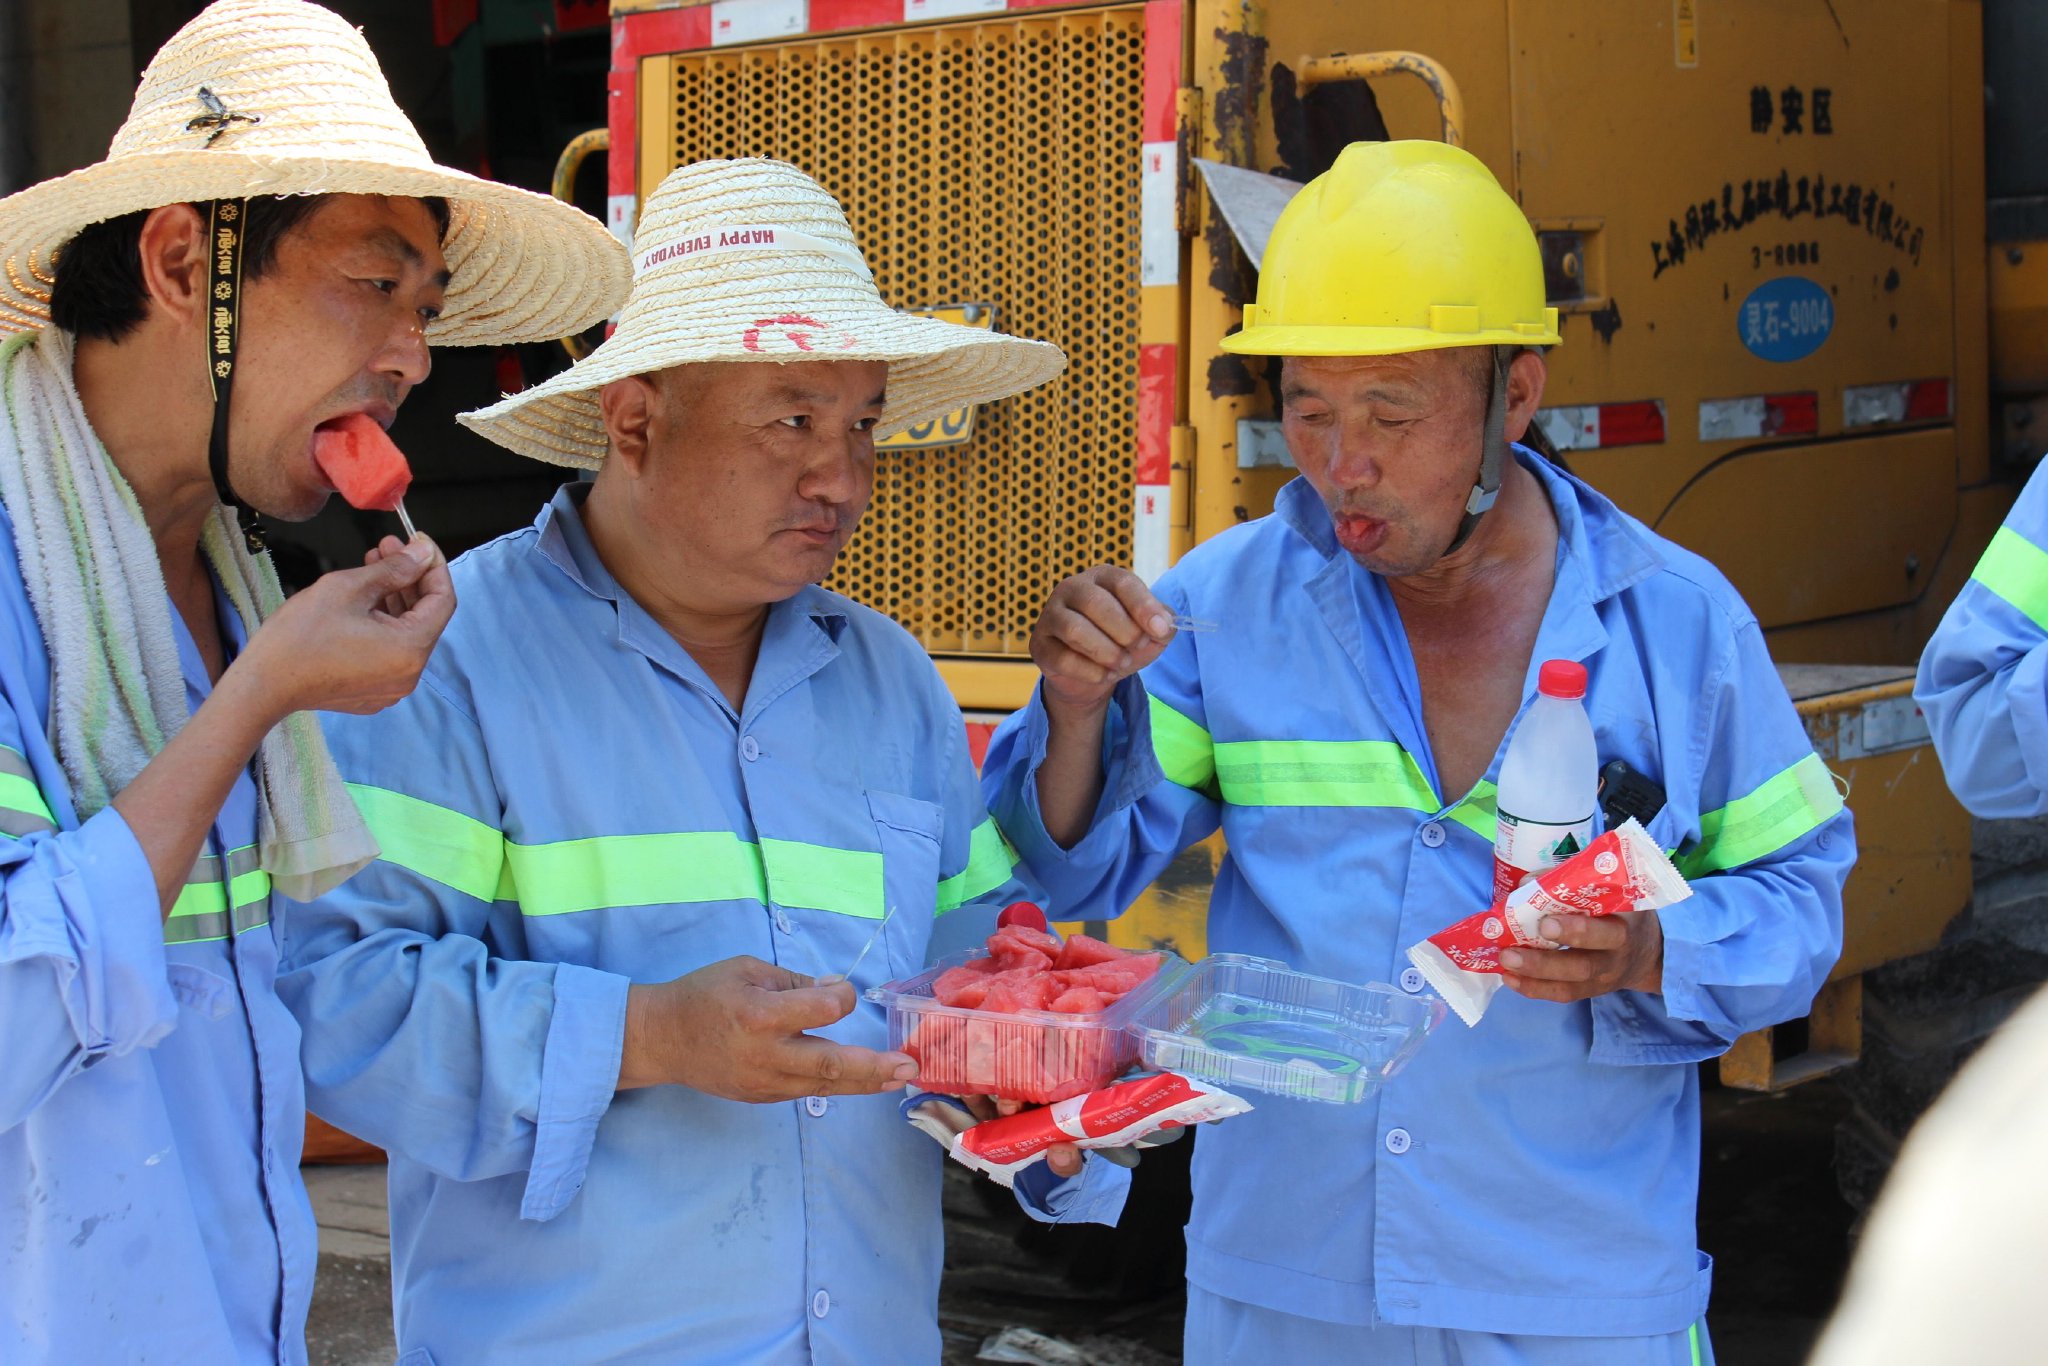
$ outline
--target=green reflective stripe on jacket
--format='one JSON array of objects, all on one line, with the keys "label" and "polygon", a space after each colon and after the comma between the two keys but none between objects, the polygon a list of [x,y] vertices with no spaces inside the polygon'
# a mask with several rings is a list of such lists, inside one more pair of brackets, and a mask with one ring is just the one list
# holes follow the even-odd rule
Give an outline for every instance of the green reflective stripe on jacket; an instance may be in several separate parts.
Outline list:
[{"label": "green reflective stripe on jacket", "polygon": [[2048,553],[2008,527],[2000,527],[1971,575],[1973,579],[2023,613],[2038,626],[2048,631]]},{"label": "green reflective stripe on jacket", "polygon": [[1262,740],[1225,742],[1214,745],[1215,772],[1223,800],[1238,806],[1388,807],[1433,812],[1440,806],[1413,757],[1394,741],[1322,741]]},{"label": "green reflective stripe on jacket", "polygon": [[17,836],[55,829],[53,815],[37,785],[25,756],[10,747],[0,746],[0,833]]},{"label": "green reflective stripe on jacket", "polygon": [[880,919],[887,913],[883,855],[879,852],[858,851],[764,837],[760,842],[760,857],[765,866],[770,900],[785,907],[817,910],[870,919]]},{"label": "green reflective stripe on jacket", "polygon": [[1199,791],[1209,789],[1215,777],[1214,746],[1210,733],[1188,717],[1156,698],[1148,696],[1150,728],[1155,756],[1164,776],[1175,784]]},{"label": "green reflective stripe on jacket", "polygon": [[613,907],[732,900],[768,901],[768,888],[757,847],[728,832],[673,832],[637,835],[605,836],[533,845],[505,844],[505,855],[523,915],[550,915]]},{"label": "green reflective stripe on jacket", "polygon": [[1809,754],[1747,795],[1702,816],[1700,841],[1676,860],[1680,872],[1688,878],[1739,867],[1771,855],[1830,820],[1843,809],[1844,803],[1830,771],[1817,754]]},{"label": "green reflective stripe on jacket", "polygon": [[198,859],[164,924],[164,942],[173,944],[223,939],[267,924],[271,879],[258,865],[260,853],[253,845],[232,851],[225,861],[209,854]]},{"label": "green reflective stripe on jacket", "polygon": [[962,872],[939,881],[937,892],[936,911],[941,914],[951,911],[996,889],[1009,880],[1018,858],[992,819],[985,819],[971,832],[968,862]]},{"label": "green reflective stripe on jacket", "polygon": [[875,919],[886,914],[882,855],[878,852],[848,850],[769,838],[756,845],[727,832],[672,832],[638,835],[604,836],[534,845],[507,844],[504,848],[522,914],[549,915],[617,907],[747,900]]},{"label": "green reflective stripe on jacket", "polygon": [[489,825],[457,811],[390,790],[361,784],[347,786],[380,848],[380,858],[484,902],[511,898],[503,834]]},{"label": "green reflective stripe on jacket", "polygon": [[1445,814],[1447,818],[1477,833],[1491,845],[1495,840],[1497,832],[1497,785],[1490,780],[1481,779],[1467,796]]}]

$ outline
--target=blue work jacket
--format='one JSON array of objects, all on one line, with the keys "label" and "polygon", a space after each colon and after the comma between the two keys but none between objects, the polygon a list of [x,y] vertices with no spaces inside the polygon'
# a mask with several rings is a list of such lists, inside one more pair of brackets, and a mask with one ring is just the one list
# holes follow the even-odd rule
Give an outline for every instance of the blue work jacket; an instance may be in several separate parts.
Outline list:
[{"label": "blue work jacket", "polygon": [[[48,737],[51,663],[20,572],[11,523],[0,513],[0,1046],[0,1362],[300,1363],[306,1359],[303,1333],[317,1257],[317,1231],[298,1169],[305,1125],[297,1024],[275,995],[278,956],[268,876],[255,868],[256,788],[246,772],[237,779],[169,920],[162,919],[153,871],[128,824],[112,806],[81,822]],[[175,607],[171,617],[190,710],[211,692],[206,668]],[[215,606],[231,652],[245,644],[244,625],[218,590]]]},{"label": "blue work jacket", "polygon": [[2048,648],[2048,524],[2048,478],[2039,466],[1926,647],[1919,664],[1914,696],[1927,720],[1950,787],[1968,810],[1987,818],[2031,817],[2048,812]]},{"label": "blue work jacket", "polygon": [[[695,660],[611,577],[580,521],[582,485],[568,485],[529,527],[463,556],[452,569],[460,607],[413,696],[376,717],[331,717],[328,738],[383,854],[345,886],[290,917],[283,993],[306,1027],[305,1062],[314,1111],[389,1150],[397,1338],[406,1365],[586,1361],[849,1362],[937,1360],[941,1148],[905,1123],[891,1094],[750,1106],[671,1085],[615,1093],[629,982],[660,982],[740,954],[816,976],[847,971],[879,925],[882,937],[853,976],[858,989],[916,972],[940,945],[962,946],[991,929],[994,908],[1026,892],[979,796],[960,715],[928,657],[894,622],[817,587],[772,607],[743,709],[736,712]],[[1090,1160],[1083,1178],[1035,1191],[1040,1217],[1114,1219],[1128,1182],[1120,1168]],[[879,1049],[888,1043],[882,1010],[867,1002],[822,1035]]]},{"label": "blue work jacket", "polygon": [[[1187,1274],[1209,1292],[1308,1318],[1519,1334],[1644,1336],[1686,1330],[1705,1310],[1711,1264],[1695,1247],[1700,1063],[1745,1032],[1802,1014],[1840,952],[1842,884],[1855,855],[1850,819],[1776,675],[1753,617],[1714,568],[1651,533],[1585,484],[1518,448],[1554,506],[1559,528],[1555,582],[1522,690],[1526,709],[1543,659],[1582,660],[1591,675],[1587,703],[1602,762],[1620,758],[1664,787],[1669,801],[1648,828],[1693,880],[1694,896],[1663,911],[1664,989],[1559,1006],[1500,991],[1477,1028],[1450,1019],[1378,1098],[1351,1107],[1279,1100],[1198,1134]],[[1275,513],[1198,545],[1156,587],[1170,609],[1219,623],[1214,633],[1180,633],[1156,662],[1119,688],[1105,741],[1106,788],[1090,831],[1068,851],[1045,835],[1033,778],[1045,755],[1046,716],[1038,699],[998,730],[984,772],[991,808],[1029,869],[1071,915],[1116,916],[1180,852],[1220,828],[1228,841],[1208,910],[1209,949],[1277,958],[1311,974],[1424,990],[1404,950],[1488,904],[1500,752],[1470,793],[1443,793],[1426,736],[1414,659],[1388,586],[1341,550],[1320,497],[1299,479],[1281,491]]]}]

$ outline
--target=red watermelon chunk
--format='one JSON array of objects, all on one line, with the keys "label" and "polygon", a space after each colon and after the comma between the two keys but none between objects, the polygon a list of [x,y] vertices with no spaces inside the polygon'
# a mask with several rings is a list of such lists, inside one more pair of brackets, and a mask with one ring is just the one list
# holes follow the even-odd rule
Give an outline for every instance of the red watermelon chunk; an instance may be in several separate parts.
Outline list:
[{"label": "red watermelon chunk", "polygon": [[[987,942],[987,955],[941,973],[930,988],[936,1003],[975,1013],[926,1015],[904,1047],[920,1064],[919,1084],[927,1089],[964,1094],[989,1094],[1041,1104],[1082,1095],[1109,1082],[1130,1063],[1133,1044],[1122,1031],[1080,1026],[1078,1017],[1099,1015],[1158,970],[1163,954],[1131,953],[1082,934],[1062,941],[1029,925],[1013,923],[1000,928]],[[1043,1015],[1075,1017],[1075,1025],[1057,1025]]]},{"label": "red watermelon chunk", "polygon": [[932,996],[943,1005],[974,1008],[980,1005],[988,990],[988,976],[963,966],[950,969],[942,973],[932,984]]},{"label": "red watermelon chunk", "polygon": [[1058,969],[1073,969],[1100,963],[1113,962],[1129,956],[1126,951],[1087,935],[1078,933],[1069,937],[1060,947],[1052,963]]}]

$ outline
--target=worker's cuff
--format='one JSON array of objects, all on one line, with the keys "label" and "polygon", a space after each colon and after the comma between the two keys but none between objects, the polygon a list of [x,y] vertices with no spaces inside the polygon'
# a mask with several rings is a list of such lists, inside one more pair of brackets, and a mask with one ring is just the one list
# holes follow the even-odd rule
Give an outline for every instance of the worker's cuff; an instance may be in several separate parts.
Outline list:
[{"label": "worker's cuff", "polygon": [[2038,645],[2020,658],[2010,674],[2005,700],[2018,742],[2017,750],[2035,794],[2048,793],[2048,649]]},{"label": "worker's cuff", "polygon": [[1130,1169],[1086,1153],[1082,1171],[1075,1177],[1062,1179],[1053,1174],[1047,1162],[1035,1162],[1017,1174],[1013,1182],[1013,1191],[1023,1212],[1038,1222],[1052,1224],[1094,1223],[1115,1226],[1128,1197],[1131,1175]]},{"label": "worker's cuff", "polygon": [[[1035,779],[1048,754],[1049,722],[1042,696],[1042,682],[1022,716],[1022,731],[1017,743],[1027,757],[1026,774],[1016,790],[1022,817],[1013,821],[1011,811],[998,811],[999,821],[1026,867],[1058,866],[1076,858],[1089,863],[1120,852],[1123,831],[1111,827],[1104,817],[1129,808],[1165,779],[1151,743],[1149,700],[1139,676],[1134,675],[1118,683],[1105,719],[1102,745],[1103,791],[1087,833],[1070,849],[1062,847],[1046,832]],[[1091,847],[1095,841],[1111,846],[1099,851]]]},{"label": "worker's cuff", "polygon": [[629,978],[573,964],[556,964],[553,985],[553,1010],[544,1045],[534,1151],[520,1217],[543,1222],[559,1214],[582,1188],[597,1126],[616,1092],[622,1056]]},{"label": "worker's cuff", "polygon": [[167,963],[161,905],[154,873],[134,833],[117,809],[109,806],[75,830],[8,844],[12,853],[27,849],[27,857],[7,869],[6,914],[0,918],[0,964],[45,959],[55,974],[73,1034],[83,1048],[85,1064],[155,1045],[177,1023],[178,1007]]},{"label": "worker's cuff", "polygon": [[1672,1017],[1659,997],[1631,991],[1617,991],[1592,999],[1593,1040],[1587,1059],[1596,1065],[1631,1066],[1691,1064],[1719,1057],[1730,1045],[1702,1023]]}]

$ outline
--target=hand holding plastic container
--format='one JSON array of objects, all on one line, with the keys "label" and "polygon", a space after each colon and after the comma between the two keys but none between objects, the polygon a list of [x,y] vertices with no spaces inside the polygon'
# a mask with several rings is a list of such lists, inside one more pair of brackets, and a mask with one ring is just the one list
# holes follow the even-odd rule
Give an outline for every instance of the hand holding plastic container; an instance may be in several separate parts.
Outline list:
[{"label": "hand holding plastic container", "polygon": [[1497,903],[1531,877],[1573,856],[1592,842],[1598,799],[1598,756],[1593,731],[1584,706],[1588,675],[1584,665],[1568,660],[1548,660],[1539,669],[1537,698],[1515,729],[1504,757],[1498,784],[1493,899]]}]

